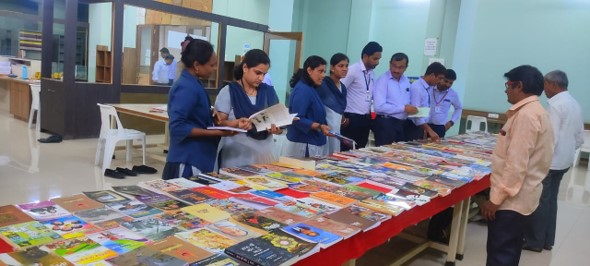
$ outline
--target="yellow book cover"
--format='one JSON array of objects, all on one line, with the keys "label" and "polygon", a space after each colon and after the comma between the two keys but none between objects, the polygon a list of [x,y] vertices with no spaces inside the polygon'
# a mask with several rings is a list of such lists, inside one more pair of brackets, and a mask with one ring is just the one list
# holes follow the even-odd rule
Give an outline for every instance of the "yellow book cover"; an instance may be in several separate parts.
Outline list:
[{"label": "yellow book cover", "polygon": [[319,191],[321,192],[317,192],[310,194],[311,197],[317,199],[325,201],[335,204],[339,206],[347,206],[356,202],[356,200],[354,199],[343,196],[334,193],[323,191]]},{"label": "yellow book cover", "polygon": [[218,209],[206,203],[202,203],[183,208],[182,211],[183,211],[195,216],[212,223],[222,220],[230,218],[230,214],[224,211]]}]

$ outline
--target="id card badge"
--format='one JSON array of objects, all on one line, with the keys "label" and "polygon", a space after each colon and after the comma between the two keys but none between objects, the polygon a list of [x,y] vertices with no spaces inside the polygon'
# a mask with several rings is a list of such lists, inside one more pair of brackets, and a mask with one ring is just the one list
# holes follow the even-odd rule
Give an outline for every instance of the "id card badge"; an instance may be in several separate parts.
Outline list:
[{"label": "id card badge", "polygon": [[442,113],[441,107],[439,106],[435,106],[435,113]]},{"label": "id card badge", "polygon": [[371,102],[372,98],[372,94],[371,92],[367,90],[366,92],[366,96],[365,101],[367,102]]}]

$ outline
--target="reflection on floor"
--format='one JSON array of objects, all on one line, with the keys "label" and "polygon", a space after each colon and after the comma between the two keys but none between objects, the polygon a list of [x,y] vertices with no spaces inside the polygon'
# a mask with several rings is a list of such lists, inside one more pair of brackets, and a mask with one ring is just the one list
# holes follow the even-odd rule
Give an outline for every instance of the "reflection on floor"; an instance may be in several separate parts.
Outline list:
[{"label": "reflection on floor", "polygon": [[[66,140],[61,143],[41,144],[35,140],[48,135],[35,136],[34,130],[27,128],[27,123],[13,119],[6,110],[0,110],[0,205],[28,202],[56,197],[62,195],[71,195],[84,191],[107,189],[114,185],[135,184],[140,181],[158,179],[163,168],[165,156],[159,147],[147,148],[146,164],[156,168],[159,172],[153,175],[141,175],[120,180],[104,177],[99,168],[93,165],[96,149],[97,139]],[[580,165],[567,173],[561,184],[559,200],[558,226],[556,244],[553,250],[540,253],[523,251],[520,265],[582,265],[584,261],[590,261],[587,242],[590,237],[590,174],[585,165]],[[456,265],[467,265],[471,266],[484,265],[486,256],[485,247],[487,228],[484,223],[469,223],[467,233],[465,258]],[[388,243],[372,250],[356,261],[358,265],[387,265],[401,252],[410,248],[413,244],[405,240],[396,238]],[[439,251],[426,250],[407,265],[444,265],[445,255]],[[141,155],[139,151],[134,153],[134,161],[125,164],[125,150],[117,150],[111,168],[126,167],[141,164]],[[162,136],[149,136],[147,144],[162,143]]]}]

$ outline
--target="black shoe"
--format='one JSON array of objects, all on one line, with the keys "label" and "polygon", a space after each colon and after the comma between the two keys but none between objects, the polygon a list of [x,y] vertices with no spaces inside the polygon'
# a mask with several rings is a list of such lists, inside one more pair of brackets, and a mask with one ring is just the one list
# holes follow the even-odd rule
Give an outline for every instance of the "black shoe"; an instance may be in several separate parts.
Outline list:
[{"label": "black shoe", "polygon": [[157,173],[157,169],[144,165],[140,165],[142,166],[133,166],[132,170],[137,173],[140,174],[153,174]]},{"label": "black shoe", "polygon": [[530,247],[526,245],[524,245],[522,249],[525,250],[527,250],[540,253],[541,251],[542,253],[543,248],[538,248]]},{"label": "black shoe", "polygon": [[58,143],[62,142],[63,139],[62,138],[60,135],[51,135],[50,137],[38,139],[39,142],[44,143]]},{"label": "black shoe", "polygon": [[118,172],[128,176],[137,176],[137,173],[134,171],[127,168],[125,168],[117,167],[116,170]]},{"label": "black shoe", "polygon": [[123,179],[125,178],[125,174],[121,173],[111,169],[106,169],[104,173],[105,176],[117,179]]},{"label": "black shoe", "polygon": [[547,245],[543,247],[545,248],[543,249],[548,250],[552,250],[553,246],[549,245]]}]

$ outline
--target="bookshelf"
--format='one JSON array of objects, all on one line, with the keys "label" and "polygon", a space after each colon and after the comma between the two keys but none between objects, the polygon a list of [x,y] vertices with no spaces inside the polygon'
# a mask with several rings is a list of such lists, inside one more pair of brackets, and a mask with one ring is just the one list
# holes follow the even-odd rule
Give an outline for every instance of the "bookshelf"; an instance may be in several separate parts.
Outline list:
[{"label": "bookshelf", "polygon": [[19,31],[19,50],[22,52],[21,57],[32,59],[40,60],[41,54],[42,43],[41,38],[41,32],[23,31]]},{"label": "bookshelf", "polygon": [[111,83],[112,77],[112,72],[111,68],[112,62],[111,63],[112,55],[111,51],[105,50],[107,49],[103,46],[98,45],[96,52],[96,82],[105,83]]}]

